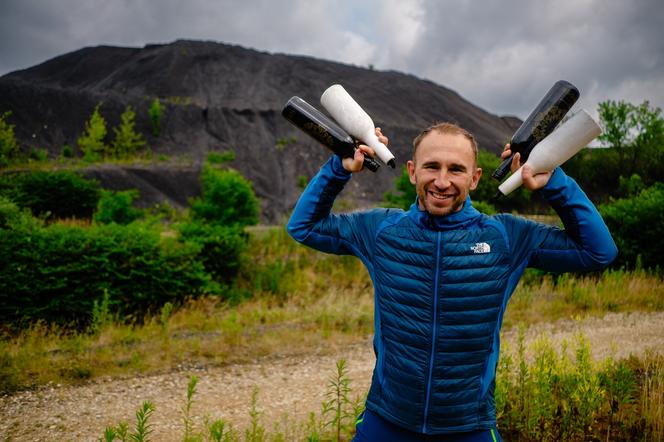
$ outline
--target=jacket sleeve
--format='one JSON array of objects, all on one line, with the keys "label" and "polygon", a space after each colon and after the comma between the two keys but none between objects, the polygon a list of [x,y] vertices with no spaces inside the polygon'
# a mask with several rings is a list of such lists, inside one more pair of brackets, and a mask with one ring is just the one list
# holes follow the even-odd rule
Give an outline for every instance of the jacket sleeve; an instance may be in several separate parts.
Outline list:
[{"label": "jacket sleeve", "polygon": [[529,266],[552,272],[587,271],[602,269],[612,262],[617,255],[617,248],[606,225],[595,207],[575,181],[566,175],[560,168],[556,168],[546,186],[539,191],[554,209],[562,220],[565,229],[549,226],[520,218],[507,215],[502,215],[510,240],[510,247],[516,268],[524,263]]},{"label": "jacket sleeve", "polygon": [[344,169],[338,156],[333,155],[310,182],[299,199],[287,226],[288,233],[298,242],[324,252],[338,254],[351,254],[362,258],[367,264],[371,261],[374,237],[378,225],[389,213],[389,209],[377,209],[369,211],[335,215],[330,213],[335,199],[352,176]]}]

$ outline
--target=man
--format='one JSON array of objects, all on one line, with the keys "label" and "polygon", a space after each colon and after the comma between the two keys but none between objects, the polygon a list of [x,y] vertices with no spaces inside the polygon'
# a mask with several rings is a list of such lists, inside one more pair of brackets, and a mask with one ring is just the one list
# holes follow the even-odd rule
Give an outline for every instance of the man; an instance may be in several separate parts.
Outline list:
[{"label": "man", "polygon": [[[533,175],[532,169],[523,169],[524,186],[541,194],[558,213],[565,226],[564,230],[506,214],[487,216],[472,208],[469,192],[477,187],[482,171],[477,165],[477,143],[471,134],[454,124],[442,123],[426,129],[413,142],[413,157],[407,164],[410,181],[416,187],[417,198],[410,210],[380,209],[341,215],[329,214],[334,200],[353,173],[361,171],[364,155],[374,154],[368,146],[360,146],[353,158],[332,157],[309,184],[297,204],[288,226],[289,233],[297,241],[325,252],[357,255],[368,268],[375,289],[375,325],[374,348],[377,359],[364,413],[358,421],[355,441],[501,441],[496,428],[494,389],[499,350],[499,332],[507,302],[526,266],[555,272],[596,270],[605,267],[616,257],[617,249],[601,217],[577,184],[560,170]],[[514,172],[521,164],[517,153],[511,165]],[[511,153],[507,144],[501,158],[507,158]],[[387,138],[377,129],[376,134],[387,145]]]}]

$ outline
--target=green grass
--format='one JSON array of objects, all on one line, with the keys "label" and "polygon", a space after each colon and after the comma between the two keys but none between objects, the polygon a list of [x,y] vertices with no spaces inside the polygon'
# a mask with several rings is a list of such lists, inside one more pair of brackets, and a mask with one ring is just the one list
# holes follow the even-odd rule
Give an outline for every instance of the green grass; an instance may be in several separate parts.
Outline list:
[{"label": "green grass", "polygon": [[60,156],[56,158],[37,160],[30,158],[22,159],[4,168],[0,168],[0,173],[19,171],[40,171],[63,170],[82,170],[97,165],[101,165],[108,164],[122,166],[132,166],[141,165],[145,166],[154,165],[162,165],[166,163],[182,166],[192,166],[194,162],[190,154],[173,155],[157,154],[150,152],[145,152],[126,157],[107,157],[103,158],[98,161],[88,161],[81,157],[69,157]]}]

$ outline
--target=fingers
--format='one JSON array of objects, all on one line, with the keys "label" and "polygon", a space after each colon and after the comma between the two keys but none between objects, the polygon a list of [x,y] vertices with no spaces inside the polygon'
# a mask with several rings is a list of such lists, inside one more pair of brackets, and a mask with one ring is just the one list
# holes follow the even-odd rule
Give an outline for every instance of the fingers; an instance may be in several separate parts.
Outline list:
[{"label": "fingers", "polygon": [[376,135],[381,143],[387,146],[389,142],[389,140],[386,136],[382,134],[382,131],[380,127],[376,127],[375,131]]},{"label": "fingers", "polygon": [[359,144],[355,154],[356,156],[358,151],[369,156],[373,158],[375,157],[375,150],[369,146],[363,144]]},{"label": "fingers", "polygon": [[501,160],[505,160],[506,159],[512,154],[511,149],[511,147],[509,143],[507,143],[504,148],[503,152],[501,154]]},{"label": "fingers", "polygon": [[532,190],[533,188],[536,184],[533,174],[532,168],[529,166],[525,166],[522,171],[522,180],[525,187]]},{"label": "fingers", "polygon": [[366,145],[360,144],[355,151],[353,158],[344,158],[342,161],[343,167],[348,171],[353,173],[361,171],[363,168],[363,164],[365,156],[366,155],[373,157],[375,153],[374,149]]},{"label": "fingers", "polygon": [[361,171],[364,159],[364,155],[358,148],[355,152],[354,157],[348,157],[342,159],[343,168],[352,173]]},{"label": "fingers", "polygon": [[527,189],[531,190],[537,190],[545,186],[548,182],[553,172],[545,172],[534,174],[533,170],[530,165],[526,164],[523,168],[522,173],[522,178],[523,184]]},{"label": "fingers", "polygon": [[513,155],[511,167],[511,172],[515,172],[517,170],[521,167],[520,158],[520,153],[517,152],[514,156]]}]

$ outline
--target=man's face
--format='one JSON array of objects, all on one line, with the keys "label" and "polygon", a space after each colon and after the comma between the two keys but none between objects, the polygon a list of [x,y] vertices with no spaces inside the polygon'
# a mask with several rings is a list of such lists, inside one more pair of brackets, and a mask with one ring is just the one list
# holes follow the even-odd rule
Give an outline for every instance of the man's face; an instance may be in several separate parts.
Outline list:
[{"label": "man's face", "polygon": [[476,188],[483,170],[476,167],[471,142],[463,135],[443,133],[434,130],[422,139],[416,151],[414,161],[408,161],[407,165],[411,184],[415,185],[419,201],[420,208],[435,216],[444,216],[461,210],[464,202],[470,191]]}]

